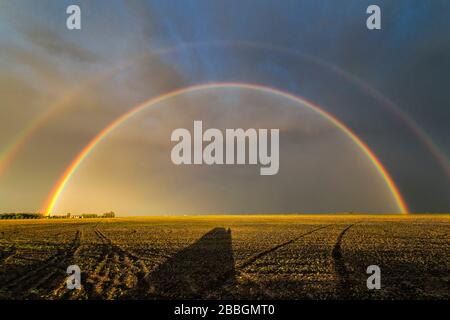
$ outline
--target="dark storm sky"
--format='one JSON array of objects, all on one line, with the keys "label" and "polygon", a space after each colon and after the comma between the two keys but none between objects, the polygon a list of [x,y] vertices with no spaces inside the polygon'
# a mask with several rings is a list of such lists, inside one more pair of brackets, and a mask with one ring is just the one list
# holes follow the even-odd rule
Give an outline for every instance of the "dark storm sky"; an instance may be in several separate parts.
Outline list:
[{"label": "dark storm sky", "polygon": [[[47,93],[75,84],[90,75],[93,71],[146,51],[150,52],[165,47],[176,47],[174,52],[161,56],[159,64],[170,70],[165,83],[161,83],[161,91],[190,84],[218,81],[250,82],[271,86],[303,97],[321,106],[341,120],[363,139],[377,155],[391,174],[413,212],[450,211],[450,182],[441,161],[450,155],[450,1],[400,0],[396,1],[334,0],[212,0],[48,1],[38,1],[17,1],[0,4],[0,51],[1,80],[3,84],[15,78],[17,90],[0,88],[0,94],[7,98],[0,111],[0,124],[3,128],[0,147],[12,140],[20,129],[46,108],[37,107],[29,112],[18,110],[16,106],[26,90],[44,101]],[[65,6],[78,3],[82,9],[82,31],[72,32],[65,30]],[[366,27],[366,9],[371,3],[381,6],[382,30],[369,31]],[[397,115],[394,105],[427,135],[441,155],[433,155],[407,123]],[[129,94],[126,99],[139,101],[145,95],[134,85],[135,92]],[[134,70],[135,74],[145,79],[140,70]],[[23,172],[17,164],[16,172]],[[5,183],[2,188],[11,188]]]}]

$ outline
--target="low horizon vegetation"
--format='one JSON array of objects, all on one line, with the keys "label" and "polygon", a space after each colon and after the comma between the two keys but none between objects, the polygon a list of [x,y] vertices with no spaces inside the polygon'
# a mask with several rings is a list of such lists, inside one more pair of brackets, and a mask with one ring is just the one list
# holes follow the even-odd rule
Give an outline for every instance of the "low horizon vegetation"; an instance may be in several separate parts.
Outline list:
[{"label": "low horizon vegetation", "polygon": [[0,214],[0,219],[6,220],[7,219],[57,219],[80,218],[114,218],[116,213],[112,212],[108,212],[101,214],[94,214],[90,213],[86,214],[74,214],[68,213],[64,215],[54,215],[46,216],[41,213],[4,213]]}]

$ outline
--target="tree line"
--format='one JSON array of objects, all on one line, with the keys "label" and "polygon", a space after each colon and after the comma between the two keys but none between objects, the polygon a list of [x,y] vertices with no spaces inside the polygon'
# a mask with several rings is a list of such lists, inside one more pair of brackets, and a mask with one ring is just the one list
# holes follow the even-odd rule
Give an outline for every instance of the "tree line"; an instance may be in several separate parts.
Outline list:
[{"label": "tree line", "polygon": [[57,219],[80,218],[115,218],[115,213],[113,211],[101,214],[74,214],[68,213],[65,215],[61,215],[45,216],[40,213],[4,213],[0,214],[0,219],[45,219],[43,218],[52,219]]}]

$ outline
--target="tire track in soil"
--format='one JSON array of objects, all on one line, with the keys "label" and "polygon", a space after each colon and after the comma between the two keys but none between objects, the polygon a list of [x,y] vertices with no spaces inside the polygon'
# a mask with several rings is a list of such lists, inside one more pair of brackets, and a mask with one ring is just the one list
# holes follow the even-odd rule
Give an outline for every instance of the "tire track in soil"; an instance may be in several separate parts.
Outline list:
[{"label": "tire track in soil", "polygon": [[119,298],[125,293],[133,288],[126,283],[130,276],[135,276],[137,281],[136,286],[148,286],[145,277],[148,273],[147,267],[140,257],[116,244],[102,232],[97,229],[93,231],[99,240],[100,238],[102,249],[101,260],[94,273],[88,276],[84,285],[89,299],[115,299],[119,294]]},{"label": "tire track in soil", "polygon": [[232,278],[243,272],[245,268],[251,265],[263,257],[268,255],[273,252],[281,248],[291,244],[303,238],[323,229],[330,227],[332,225],[326,225],[309,231],[302,234],[297,237],[260,252],[247,259],[247,260],[235,267],[235,269],[226,271],[215,281],[208,286],[204,291],[200,293],[200,296],[204,297],[208,292],[213,293],[218,290],[227,282]]},{"label": "tire track in soil", "polygon": [[356,224],[351,224],[344,229],[339,235],[334,246],[331,254],[332,256],[335,274],[338,281],[336,287],[336,293],[338,298],[345,299],[349,299],[351,296],[351,284],[349,271],[346,265],[344,258],[342,254],[342,248],[341,246],[343,238],[349,229],[353,227]]},{"label": "tire track in soil", "polygon": [[[122,261],[127,254],[117,246],[113,244],[114,243],[99,230],[95,230],[96,235],[103,243],[107,251],[107,254],[103,262],[103,266],[100,270],[99,274],[100,276],[99,281],[94,287],[95,292],[92,292],[96,298],[101,297],[101,298],[112,299],[116,290],[118,285],[122,290],[124,287],[123,282],[121,283],[119,279],[126,273],[122,272],[120,275],[117,271],[117,267],[122,265]],[[124,271],[124,269],[120,268]]]},{"label": "tire track in soil", "polygon": [[29,296],[31,289],[39,290],[45,290],[49,291],[53,287],[65,277],[65,269],[69,264],[69,262],[76,253],[80,245],[82,236],[82,232],[78,229],[70,246],[66,249],[58,249],[57,253],[41,263],[28,267],[31,269],[24,274],[11,280],[5,285],[2,287],[13,293],[15,298],[23,298]]},{"label": "tire track in soil", "polygon": [[[101,299],[105,298],[103,295],[103,287],[106,279],[108,279],[110,274],[111,264],[110,262],[112,253],[111,245],[111,241],[106,240],[98,231],[94,225],[94,233],[101,242],[100,247],[101,247],[100,260],[93,273],[88,275],[83,272],[82,279],[84,289],[89,299]],[[78,298],[80,294],[76,294],[71,298]],[[85,277],[87,281],[83,281]]]}]

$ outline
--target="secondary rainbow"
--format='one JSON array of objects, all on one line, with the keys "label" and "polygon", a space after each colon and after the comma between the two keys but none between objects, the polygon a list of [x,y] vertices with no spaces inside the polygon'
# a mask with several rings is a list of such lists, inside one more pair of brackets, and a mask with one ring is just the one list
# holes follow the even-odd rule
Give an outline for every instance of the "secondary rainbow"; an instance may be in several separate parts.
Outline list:
[{"label": "secondary rainbow", "polygon": [[302,98],[280,90],[269,87],[256,84],[244,83],[206,83],[183,88],[169,92],[148,100],[134,107],[116,119],[107,126],[94,137],[72,161],[53,187],[46,200],[41,211],[46,215],[50,215],[54,210],[59,198],[65,187],[80,165],[98,144],[109,135],[112,131],[143,110],[171,98],[184,94],[208,89],[225,88],[237,88],[254,90],[273,94],[285,97],[304,105],[313,110],[330,121],[343,132],[361,149],[371,162],[385,182],[393,197],[400,212],[405,213],[409,212],[407,205],[390,175],[370,148],[353,132],[343,123],[335,117],[318,106]]}]

